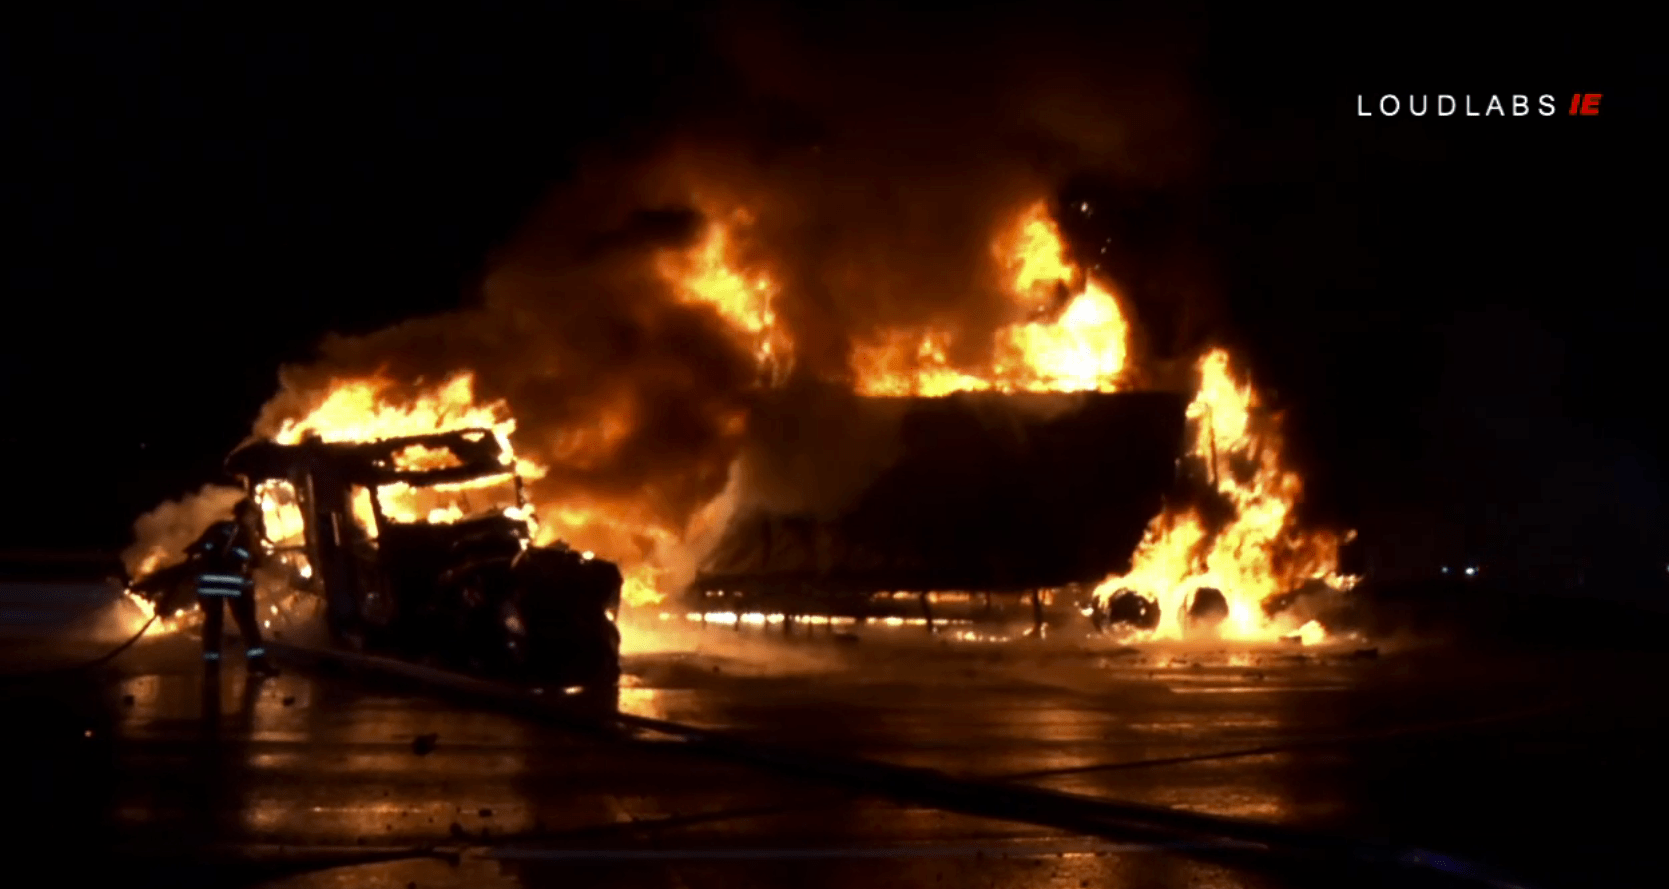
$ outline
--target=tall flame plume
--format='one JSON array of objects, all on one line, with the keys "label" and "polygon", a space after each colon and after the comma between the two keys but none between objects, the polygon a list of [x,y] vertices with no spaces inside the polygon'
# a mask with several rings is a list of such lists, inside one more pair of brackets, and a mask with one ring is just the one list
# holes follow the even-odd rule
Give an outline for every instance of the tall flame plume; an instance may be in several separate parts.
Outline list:
[{"label": "tall flame plume", "polygon": [[[990,347],[991,363],[984,367],[955,367],[949,362],[950,334],[944,330],[892,330],[854,348],[852,363],[859,394],[933,397],[966,391],[1027,392],[1119,391],[1123,386],[1130,330],[1116,296],[1102,283],[1086,279],[1067,260],[1065,246],[1044,202],[1027,207],[1011,230],[993,243],[993,258],[1005,273],[1016,320],[998,331]],[[1069,299],[1051,314],[1049,307],[1058,292],[1069,292]],[[1082,281],[1074,293],[1068,289]]]},{"label": "tall flame plume", "polygon": [[1257,397],[1250,383],[1236,382],[1228,352],[1214,348],[1199,361],[1199,390],[1187,410],[1195,432],[1189,456],[1208,472],[1212,489],[1229,503],[1230,517],[1212,534],[1196,508],[1184,507],[1165,511],[1151,523],[1135,555],[1130,573],[1105,580],[1094,593],[1104,603],[1125,590],[1157,601],[1162,621],[1148,636],[1176,640],[1188,634],[1185,616],[1193,596],[1203,588],[1222,592],[1229,612],[1213,630],[1222,639],[1266,640],[1294,629],[1271,620],[1262,607],[1265,601],[1314,579],[1340,589],[1352,581],[1337,574],[1339,547],[1344,540],[1331,532],[1301,532],[1293,524],[1293,510],[1302,492],[1302,479],[1281,466],[1278,431],[1256,428]]}]

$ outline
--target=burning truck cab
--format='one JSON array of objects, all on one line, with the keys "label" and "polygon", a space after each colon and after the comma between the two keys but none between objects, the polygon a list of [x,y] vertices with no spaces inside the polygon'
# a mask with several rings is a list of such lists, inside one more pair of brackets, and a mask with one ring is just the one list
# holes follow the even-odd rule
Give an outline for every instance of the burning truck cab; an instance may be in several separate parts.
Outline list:
[{"label": "burning truck cab", "polygon": [[563,546],[533,546],[534,524],[512,456],[492,429],[467,430],[357,442],[327,442],[314,436],[292,445],[262,439],[239,448],[227,459],[227,471],[247,479],[259,493],[277,558],[292,567],[291,585],[324,598],[327,626],[336,642],[363,650],[536,685],[606,687],[618,682],[620,637],[616,623],[623,581],[619,567]]}]

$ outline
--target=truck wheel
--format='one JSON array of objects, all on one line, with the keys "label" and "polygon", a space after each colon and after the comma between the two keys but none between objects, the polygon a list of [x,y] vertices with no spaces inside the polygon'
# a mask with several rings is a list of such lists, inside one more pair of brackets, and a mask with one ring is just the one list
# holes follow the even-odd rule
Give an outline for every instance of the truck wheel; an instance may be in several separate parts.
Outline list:
[{"label": "truck wheel", "polygon": [[611,686],[617,683],[621,675],[619,650],[620,640],[618,629],[604,617],[588,626],[568,626],[566,631],[534,642],[542,649],[539,661],[544,668],[540,671],[547,681],[567,687],[578,686]]}]

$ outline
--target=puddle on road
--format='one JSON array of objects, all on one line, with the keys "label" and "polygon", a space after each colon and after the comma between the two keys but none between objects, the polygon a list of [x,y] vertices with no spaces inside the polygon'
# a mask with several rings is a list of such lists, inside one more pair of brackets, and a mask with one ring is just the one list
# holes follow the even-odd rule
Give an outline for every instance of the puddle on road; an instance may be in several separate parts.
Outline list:
[{"label": "puddle on road", "polygon": [[467,856],[457,864],[435,860],[415,859],[334,868],[298,875],[260,884],[259,889],[359,889],[370,886],[398,887],[415,885],[428,889],[517,889],[526,885],[522,880],[505,873],[497,861]]}]

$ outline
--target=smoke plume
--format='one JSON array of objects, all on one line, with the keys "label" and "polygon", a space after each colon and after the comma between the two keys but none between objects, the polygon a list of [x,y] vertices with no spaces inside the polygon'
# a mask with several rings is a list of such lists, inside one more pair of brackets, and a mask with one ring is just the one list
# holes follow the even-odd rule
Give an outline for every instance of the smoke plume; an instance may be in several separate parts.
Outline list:
[{"label": "smoke plume", "polygon": [[122,559],[130,577],[136,577],[183,560],[183,550],[198,539],[214,522],[232,518],[233,507],[244,495],[241,489],[207,485],[194,494],[164,503],[137,519],[134,526],[136,543],[123,552]]}]

